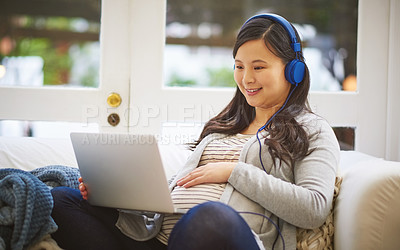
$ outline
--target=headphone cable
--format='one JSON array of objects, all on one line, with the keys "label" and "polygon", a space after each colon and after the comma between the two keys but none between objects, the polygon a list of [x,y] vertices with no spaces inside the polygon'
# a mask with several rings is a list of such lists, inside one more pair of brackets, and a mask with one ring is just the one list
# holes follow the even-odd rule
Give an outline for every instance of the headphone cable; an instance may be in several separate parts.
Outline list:
[{"label": "headphone cable", "polygon": [[292,90],[290,92],[281,108],[276,112],[275,113],[266,123],[266,124],[259,129],[258,130],[256,134],[257,139],[259,144],[259,156],[260,162],[264,171],[268,174],[269,174],[266,170],[263,163],[261,155],[261,142],[259,136],[259,132],[260,132],[266,128],[270,123],[275,116],[285,107],[292,94],[297,87],[298,85],[297,83]]}]

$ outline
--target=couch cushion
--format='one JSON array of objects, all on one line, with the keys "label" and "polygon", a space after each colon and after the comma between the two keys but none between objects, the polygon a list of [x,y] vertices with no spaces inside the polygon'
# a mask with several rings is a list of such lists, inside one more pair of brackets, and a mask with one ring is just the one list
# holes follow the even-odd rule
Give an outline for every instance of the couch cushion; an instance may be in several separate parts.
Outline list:
[{"label": "couch cushion", "polygon": [[0,137],[0,168],[15,168],[27,171],[29,171],[39,167],[50,165],[63,165],[75,167],[77,166],[71,143],[69,139],[53,139],[43,138],[21,137]]},{"label": "couch cushion", "polygon": [[[0,137],[0,168],[15,168],[28,171],[41,167],[49,165],[61,165],[77,167],[77,164],[70,139],[58,139],[23,137]],[[183,166],[191,152],[186,145],[166,144],[160,143],[159,148],[161,156],[165,169],[167,177],[170,178]]]}]

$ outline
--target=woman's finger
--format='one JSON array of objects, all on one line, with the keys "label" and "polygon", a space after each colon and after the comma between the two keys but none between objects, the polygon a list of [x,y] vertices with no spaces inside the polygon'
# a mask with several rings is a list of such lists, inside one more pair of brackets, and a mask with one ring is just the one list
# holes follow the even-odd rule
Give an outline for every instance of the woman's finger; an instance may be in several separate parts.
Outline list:
[{"label": "woman's finger", "polygon": [[204,176],[201,176],[197,177],[187,182],[182,185],[184,188],[188,188],[194,186],[205,183],[204,178]]},{"label": "woman's finger", "polygon": [[82,198],[86,200],[87,200],[88,197],[86,196],[88,195],[87,192],[88,191],[83,191],[82,193],[81,191]]},{"label": "woman's finger", "polygon": [[190,182],[193,178],[193,175],[189,174],[179,180],[177,181],[177,185],[180,186],[181,186],[188,182],[189,180]]},{"label": "woman's finger", "polygon": [[184,177],[179,180],[178,179],[177,185],[182,186],[191,181],[197,178],[201,177],[201,173],[199,171],[195,171],[198,169],[196,169]]}]

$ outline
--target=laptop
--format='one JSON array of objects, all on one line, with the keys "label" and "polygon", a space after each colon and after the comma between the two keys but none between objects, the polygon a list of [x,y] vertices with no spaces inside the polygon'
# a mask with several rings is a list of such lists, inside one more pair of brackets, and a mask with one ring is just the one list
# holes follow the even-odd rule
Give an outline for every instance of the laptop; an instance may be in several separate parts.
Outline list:
[{"label": "laptop", "polygon": [[121,134],[101,133],[71,133],[70,136],[73,147],[80,172],[88,191],[88,202],[92,205],[150,212],[171,213],[185,213],[185,211],[174,208],[169,189],[156,138],[154,135]]}]

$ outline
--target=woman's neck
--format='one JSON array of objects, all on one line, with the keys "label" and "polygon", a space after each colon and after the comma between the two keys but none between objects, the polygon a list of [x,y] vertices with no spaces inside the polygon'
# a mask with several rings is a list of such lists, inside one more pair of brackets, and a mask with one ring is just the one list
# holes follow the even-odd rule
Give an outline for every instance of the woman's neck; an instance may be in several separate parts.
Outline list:
[{"label": "woman's neck", "polygon": [[267,109],[256,108],[255,113],[256,113],[255,117],[248,127],[240,133],[245,134],[256,134],[259,129],[265,125],[270,118],[274,115],[277,110],[279,110],[279,107],[275,106],[275,107]]}]

